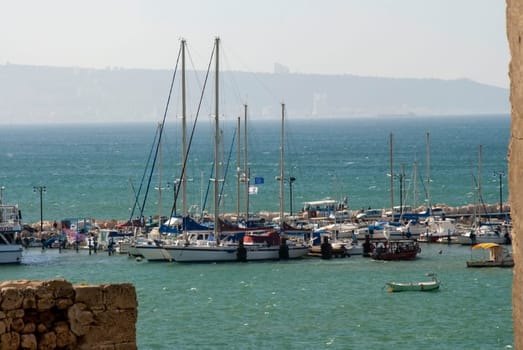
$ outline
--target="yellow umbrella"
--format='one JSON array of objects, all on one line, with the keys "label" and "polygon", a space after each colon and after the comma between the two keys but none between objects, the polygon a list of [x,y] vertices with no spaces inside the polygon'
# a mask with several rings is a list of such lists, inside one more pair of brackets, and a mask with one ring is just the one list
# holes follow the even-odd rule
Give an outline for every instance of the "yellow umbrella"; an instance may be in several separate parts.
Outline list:
[{"label": "yellow umbrella", "polygon": [[472,245],[472,249],[489,249],[494,247],[498,247],[499,245],[500,244],[492,243],[479,243],[481,244],[477,244],[473,246]]}]

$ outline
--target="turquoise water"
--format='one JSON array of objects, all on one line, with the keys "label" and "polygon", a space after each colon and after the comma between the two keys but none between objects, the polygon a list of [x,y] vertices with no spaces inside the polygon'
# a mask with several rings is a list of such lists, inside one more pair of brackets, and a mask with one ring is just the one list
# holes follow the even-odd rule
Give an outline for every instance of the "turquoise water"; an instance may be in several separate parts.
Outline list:
[{"label": "turquoise water", "polygon": [[[139,304],[137,331],[140,349],[486,349],[506,349],[513,345],[511,302],[512,269],[466,269],[465,263],[470,257],[470,247],[425,245],[419,259],[409,262],[377,262],[357,257],[341,260],[304,259],[297,261],[236,264],[189,264],[136,262],[124,256],[89,256],[85,253],[29,250],[21,266],[1,266],[0,280],[65,278],[73,283],[132,282],[136,287]],[[286,177],[295,176],[293,206],[297,210],[303,202],[329,197],[339,199],[348,196],[351,208],[389,207],[389,134],[393,132],[395,175],[405,163],[406,178],[411,179],[414,161],[418,162],[418,174],[424,177],[426,165],[426,133],[430,132],[431,202],[458,206],[475,202],[473,174],[477,179],[479,145],[483,147],[482,192],[485,203],[496,203],[499,199],[499,178],[493,174],[507,168],[506,156],[510,132],[510,116],[497,116],[446,117],[430,118],[406,117],[334,120],[289,120],[286,124]],[[43,197],[43,218],[50,221],[70,217],[93,217],[97,219],[128,219],[134,198],[131,185],[138,189],[157,125],[132,124],[128,125],[85,125],[7,126],[0,128],[0,181],[4,202],[19,203],[25,222],[38,222],[40,217],[39,194],[32,191],[33,186],[45,185],[47,190]],[[263,177],[265,182],[251,199],[251,211],[277,211],[279,183],[273,179],[279,174],[279,120],[249,122],[249,153],[251,177]],[[155,171],[144,213],[148,216],[158,213],[158,187],[163,188],[162,210],[165,216],[172,206],[172,183],[180,174],[180,127],[174,122],[167,125],[162,155],[162,174],[160,186]],[[190,179],[188,202],[200,207],[212,164],[213,151],[210,120],[206,119],[197,130],[187,172]],[[433,293],[386,293],[383,287],[388,280],[413,281],[424,279],[427,272],[436,272],[442,282],[441,291]],[[223,211],[235,211],[236,201],[234,173],[227,176]],[[235,121],[224,121],[223,126],[224,158],[231,146]],[[507,176],[501,178],[503,201],[508,200]],[[423,189],[420,184],[418,205],[424,201]],[[406,182],[411,194],[413,186],[411,180]],[[286,191],[286,206],[288,211],[289,199]],[[413,194],[407,203],[414,204]]]},{"label": "turquoise water", "polygon": [[[308,120],[288,119],[285,132],[286,178],[293,176],[293,207],[295,212],[305,202],[329,197],[340,200],[346,196],[352,209],[390,207],[389,134],[393,134],[394,175],[400,175],[402,164],[405,169],[406,202],[411,205],[425,204],[426,192],[419,179],[426,180],[426,133],[430,133],[430,198],[433,203],[460,206],[476,202],[474,177],[478,179],[479,148],[482,144],[482,191],[484,202],[493,204],[499,202],[499,171],[507,172],[507,151],[510,134],[510,115],[447,117],[397,117]],[[155,134],[156,124],[101,125],[86,125],[4,126],[0,130],[0,184],[5,202],[20,204],[25,222],[38,222],[40,218],[39,194],[33,192],[33,186],[45,185],[47,190],[43,197],[43,219],[51,221],[69,217],[93,217],[97,219],[128,219],[134,202],[133,189],[139,189]],[[279,211],[279,184],[274,177],[279,175],[280,122],[276,120],[252,120],[248,128],[248,147],[251,178],[262,177],[266,180],[259,187],[258,195],[250,196],[250,211]],[[152,177],[150,194],[145,204],[144,215],[168,214],[173,204],[173,183],[180,175],[180,128],[177,120],[166,125],[161,161],[162,175],[155,171]],[[188,186],[188,207],[205,208],[212,213],[212,205],[203,202],[212,166],[213,151],[212,124],[209,118],[203,118],[196,130],[187,168]],[[236,212],[236,145],[232,142],[236,120],[223,118],[223,160],[231,159],[226,179],[222,211]],[[507,201],[509,194],[506,175],[502,179],[502,200]],[[414,197],[413,170],[416,160],[418,177],[418,194]],[[290,209],[290,189],[285,185],[286,211]],[[399,205],[399,181],[395,180],[395,204]],[[162,206],[158,210],[158,187],[162,189]]]},{"label": "turquoise water", "polygon": [[[137,337],[139,349],[418,349],[506,349],[513,346],[511,294],[512,269],[467,269],[465,262],[471,257],[470,248],[456,245],[422,245],[422,252],[416,261],[380,262],[360,257],[326,261],[313,258],[292,261],[236,264],[190,264],[138,262],[125,256],[88,255],[86,251],[74,252],[32,249],[25,253],[24,263],[18,266],[2,266],[1,280],[65,278],[74,283],[132,282],[136,287],[139,305]],[[427,279],[426,272],[435,272],[442,282],[440,290],[435,292],[386,293],[384,286],[387,281],[418,281]]]}]

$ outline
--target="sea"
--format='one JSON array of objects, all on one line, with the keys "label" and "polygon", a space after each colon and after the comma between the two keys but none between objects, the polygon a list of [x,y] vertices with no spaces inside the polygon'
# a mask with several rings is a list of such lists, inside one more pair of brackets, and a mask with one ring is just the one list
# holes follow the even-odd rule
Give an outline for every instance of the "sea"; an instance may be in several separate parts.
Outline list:
[{"label": "sea", "polygon": [[[240,197],[240,210],[245,211],[245,186],[243,182],[239,196],[237,189],[238,167],[243,171],[246,157],[251,186],[256,188],[256,195],[249,195],[249,212],[279,212],[280,182],[275,179],[280,175],[281,146],[283,143],[285,212],[297,213],[306,202],[329,198],[347,202],[350,209],[388,208],[401,202],[416,207],[430,203],[434,205],[464,206],[471,204],[495,204],[509,199],[507,160],[510,125],[510,115],[486,115],[488,116],[386,117],[335,119],[286,119],[282,137],[280,120],[252,120],[237,133],[237,121],[230,118],[221,122],[220,170],[221,200],[220,212],[237,212]],[[169,216],[175,206],[179,215],[181,199],[174,200],[182,169],[181,124],[177,119],[164,125],[160,146],[157,151],[157,123],[116,125],[110,124],[9,126],[0,127],[0,183],[3,203],[18,203],[25,221],[32,223],[68,218],[85,218],[126,220],[133,216]],[[193,133],[185,169],[187,191],[187,207],[192,213],[213,212],[213,189],[214,127],[212,118],[201,118],[192,132],[192,122],[188,120],[187,141]],[[46,186],[40,202],[40,188]],[[237,143],[239,138],[241,142],[239,153]]]},{"label": "sea", "polygon": [[[140,349],[507,349],[513,348],[512,306],[511,301],[512,269],[468,269],[465,262],[481,252],[459,245],[423,244],[415,261],[379,262],[357,256],[343,259],[324,260],[312,258],[281,262],[205,264],[153,263],[101,252],[91,255],[86,252],[27,249],[20,265],[0,267],[0,280],[64,278],[73,283],[107,283],[130,282],[135,286],[138,300],[137,344]],[[283,136],[285,212],[298,211],[304,202],[328,198],[346,200],[351,209],[391,207],[391,193],[397,206],[400,199],[412,206],[425,204],[460,206],[476,203],[495,204],[510,198],[507,182],[507,159],[510,125],[510,115],[483,115],[479,116],[388,116],[368,118],[324,119],[286,119]],[[167,215],[181,208],[173,190],[181,176],[181,131],[177,120],[165,125],[154,169],[149,161],[156,153],[157,124],[123,124],[13,125],[0,127],[0,182],[3,203],[18,203],[25,222],[53,221],[71,217],[124,220],[137,216]],[[251,181],[258,193],[249,196],[250,212],[278,211],[281,143],[281,120],[249,120],[247,130],[247,156]],[[195,129],[187,164],[188,207],[195,211],[212,211],[212,194],[207,194],[213,166],[213,127],[211,118],[204,118]],[[222,212],[237,211],[238,196],[236,191],[238,162],[236,120],[232,118],[221,123],[221,156]],[[442,283],[438,292],[388,293],[384,286],[387,281],[410,282],[429,280],[428,272],[437,274]],[[244,153],[245,132],[240,132],[240,154]]]}]

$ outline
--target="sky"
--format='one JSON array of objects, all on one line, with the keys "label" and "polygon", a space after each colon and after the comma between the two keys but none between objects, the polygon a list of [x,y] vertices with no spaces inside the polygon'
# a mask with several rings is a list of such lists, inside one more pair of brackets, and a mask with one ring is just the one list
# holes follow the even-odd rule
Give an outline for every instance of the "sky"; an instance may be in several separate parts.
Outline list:
[{"label": "sky", "polygon": [[0,0],[0,63],[93,68],[116,68],[172,69],[175,64],[181,38],[186,39],[194,69],[201,69],[206,65],[216,36],[221,37],[223,69],[259,72],[273,72],[275,63],[285,65],[292,73],[333,74],[402,78],[470,79],[480,83],[508,88],[509,51],[506,32],[505,1],[500,0],[191,0]]}]

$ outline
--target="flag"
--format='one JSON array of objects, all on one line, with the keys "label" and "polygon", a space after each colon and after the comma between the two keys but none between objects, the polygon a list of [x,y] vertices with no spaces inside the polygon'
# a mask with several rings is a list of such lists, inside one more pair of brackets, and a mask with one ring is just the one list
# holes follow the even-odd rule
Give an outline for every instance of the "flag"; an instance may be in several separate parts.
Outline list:
[{"label": "flag", "polygon": [[254,182],[256,184],[264,184],[264,178],[262,177],[255,177]]},{"label": "flag", "polygon": [[254,195],[258,193],[258,187],[254,186],[250,186],[249,189],[249,195]]}]

